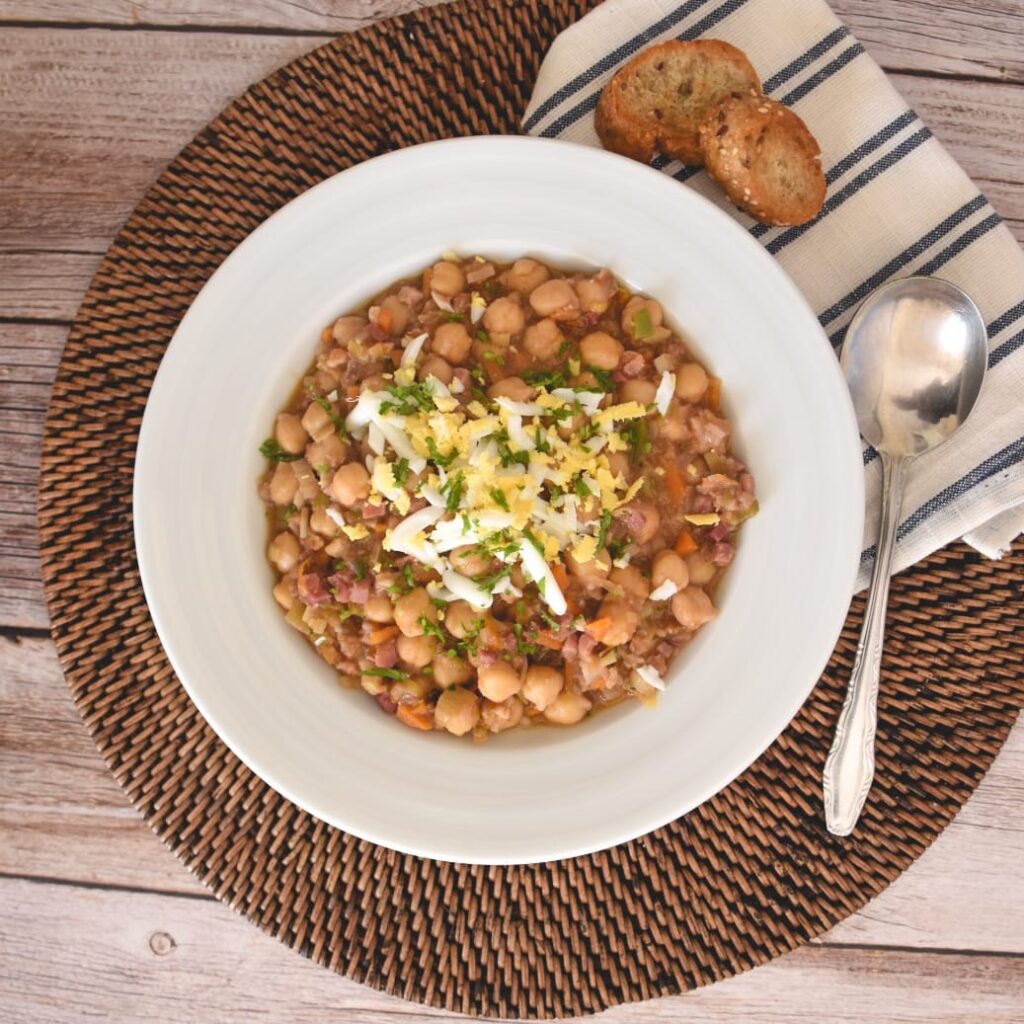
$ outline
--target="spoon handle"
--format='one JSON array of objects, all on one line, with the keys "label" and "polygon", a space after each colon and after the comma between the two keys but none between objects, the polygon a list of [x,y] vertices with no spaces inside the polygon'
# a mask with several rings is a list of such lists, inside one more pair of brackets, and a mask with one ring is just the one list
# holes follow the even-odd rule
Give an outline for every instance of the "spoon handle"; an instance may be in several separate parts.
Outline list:
[{"label": "spoon handle", "polygon": [[823,783],[826,824],[830,833],[839,836],[849,835],[857,823],[873,779],[880,668],[891,569],[902,497],[905,460],[882,455],[882,520],[864,621],[845,701],[838,722],[832,747],[824,766]]}]

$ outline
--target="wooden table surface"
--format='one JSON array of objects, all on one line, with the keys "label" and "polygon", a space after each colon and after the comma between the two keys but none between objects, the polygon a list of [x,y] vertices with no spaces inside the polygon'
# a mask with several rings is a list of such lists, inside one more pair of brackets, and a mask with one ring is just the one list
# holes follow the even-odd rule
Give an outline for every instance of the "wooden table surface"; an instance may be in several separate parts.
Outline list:
[{"label": "wooden table surface", "polygon": [[[34,510],[39,447],[49,388],[72,317],[103,252],[144,191],[182,146],[247,85],[332,36],[417,5],[416,0],[83,0],[0,0],[0,826],[0,1020],[7,1022],[150,1021],[414,1021],[445,1016],[342,979],[304,960],[216,901],[148,830],[105,769],[69,698],[48,632],[38,566]],[[953,824],[904,876],[863,910],[820,939],[762,968],[694,994],[611,1010],[604,1021],[1024,1021],[1024,725],[1019,723],[991,771]],[[838,0],[832,4],[990,198],[1020,240],[1024,238],[1024,0]]]}]

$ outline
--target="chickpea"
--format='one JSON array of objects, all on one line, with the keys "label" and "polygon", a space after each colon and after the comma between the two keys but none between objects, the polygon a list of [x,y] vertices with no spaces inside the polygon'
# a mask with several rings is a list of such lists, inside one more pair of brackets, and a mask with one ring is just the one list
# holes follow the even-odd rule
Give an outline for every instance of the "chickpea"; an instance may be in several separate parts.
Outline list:
[{"label": "chickpea", "polygon": [[479,669],[477,684],[480,693],[485,697],[497,703],[501,702],[518,693],[521,687],[520,673],[509,663],[504,661],[497,661],[492,664]]},{"label": "chickpea", "polygon": [[278,506],[287,506],[292,503],[298,488],[298,482],[290,464],[281,462],[277,464],[269,482],[269,495],[273,503]]},{"label": "chickpea", "polygon": [[381,302],[381,309],[390,313],[391,317],[390,335],[397,337],[403,334],[411,318],[411,309],[394,295],[389,295]]},{"label": "chickpea", "polygon": [[706,392],[709,383],[707,372],[697,363],[685,363],[676,370],[676,381],[675,394],[681,401],[691,404],[699,402]]},{"label": "chickpea", "polygon": [[696,630],[716,617],[717,613],[710,598],[701,587],[690,585],[675,595],[672,599],[672,611],[679,624],[690,630]]},{"label": "chickpea", "polygon": [[529,294],[549,278],[549,271],[544,265],[532,259],[526,258],[516,261],[504,275],[504,282],[507,288],[521,294]]},{"label": "chickpea", "polygon": [[301,553],[301,546],[297,537],[289,531],[283,531],[275,536],[268,547],[268,557],[278,570],[283,573],[291,571],[298,563]]},{"label": "chickpea", "polygon": [[419,587],[399,598],[395,604],[393,614],[395,623],[403,634],[407,637],[416,637],[424,635],[424,628],[419,619],[425,618],[429,622],[436,623],[438,619],[438,610],[431,600],[425,588]]},{"label": "chickpea", "polygon": [[547,666],[538,665],[529,667],[526,673],[522,688],[522,696],[539,710],[543,711],[550,706],[562,691],[563,681],[562,674],[555,669]]},{"label": "chickpea", "polygon": [[660,525],[660,513],[655,505],[646,502],[633,501],[627,508],[630,513],[623,519],[635,541],[639,544],[645,543],[653,538],[657,532]]},{"label": "chickpea", "polygon": [[481,575],[489,571],[493,564],[493,559],[481,552],[473,544],[457,548],[450,552],[449,559],[456,571],[464,575],[472,577]]},{"label": "chickpea", "polygon": [[664,549],[653,560],[651,576],[651,583],[655,588],[670,579],[680,591],[685,588],[689,581],[689,572],[686,563],[681,556],[671,549]]},{"label": "chickpea", "polygon": [[431,663],[437,650],[437,642],[434,637],[422,636],[403,636],[397,638],[396,649],[402,662],[414,668],[423,668]]},{"label": "chickpea", "polygon": [[453,364],[460,364],[464,362],[472,347],[472,340],[467,329],[462,323],[454,322],[440,324],[435,331],[431,345],[432,352]]},{"label": "chickpea", "polygon": [[466,601],[456,601],[449,604],[445,610],[444,627],[455,639],[464,639],[468,634],[478,632],[486,622],[485,613],[476,609]]},{"label": "chickpea", "polygon": [[442,728],[457,736],[461,736],[473,729],[478,723],[480,716],[480,703],[478,698],[468,690],[455,688],[442,693],[435,707],[435,726]]},{"label": "chickpea", "polygon": [[458,657],[441,650],[434,657],[432,663],[434,680],[441,688],[469,681],[473,675],[473,668],[469,663]]},{"label": "chickpea", "polygon": [[706,584],[712,580],[717,572],[717,568],[711,560],[700,552],[694,552],[687,556],[686,561],[690,583],[700,585]]},{"label": "chickpea", "polygon": [[352,462],[337,468],[330,482],[330,490],[333,497],[343,506],[350,507],[367,498],[370,491],[370,478],[365,466],[357,462]]},{"label": "chickpea", "polygon": [[300,454],[304,451],[308,438],[298,417],[289,413],[281,413],[276,417],[274,432],[275,439],[282,449],[291,454]]},{"label": "chickpea", "polygon": [[629,642],[635,633],[640,623],[640,614],[633,601],[625,598],[608,597],[602,603],[598,612],[598,618],[610,618],[611,622],[601,641],[608,647],[613,647]]},{"label": "chickpea", "polygon": [[613,370],[618,367],[624,350],[622,344],[610,335],[604,332],[594,332],[584,336],[580,342],[580,351],[582,362],[604,370]]},{"label": "chickpea", "polygon": [[464,273],[457,264],[447,261],[440,261],[432,267],[430,282],[430,290],[444,297],[451,298],[466,288],[466,279]]},{"label": "chickpea", "polygon": [[686,441],[690,439],[692,433],[689,422],[689,418],[691,411],[686,405],[675,405],[670,406],[667,414],[657,419],[655,429],[659,436],[672,441]]},{"label": "chickpea", "polygon": [[316,533],[324,537],[333,538],[339,534],[339,528],[335,522],[329,517],[324,509],[314,509],[311,513],[309,519],[309,526]]},{"label": "chickpea", "polygon": [[608,576],[611,566],[611,561],[607,552],[603,549],[595,553],[594,557],[586,562],[578,562],[571,552],[565,554],[565,562],[570,573],[578,579],[584,587],[589,590],[599,587]]},{"label": "chickpea", "polygon": [[573,725],[582,720],[591,708],[591,703],[585,696],[569,691],[564,691],[544,710],[544,716],[549,722],[559,725]]},{"label": "chickpea", "polygon": [[318,403],[312,402],[303,414],[300,422],[304,430],[316,441],[333,433],[335,428],[327,411]]},{"label": "chickpea", "polygon": [[437,355],[429,355],[421,364],[418,375],[420,381],[424,380],[429,376],[433,376],[446,385],[450,383],[454,375],[453,367],[443,358]]},{"label": "chickpea", "polygon": [[358,335],[367,325],[367,320],[359,316],[345,316],[338,319],[333,325],[332,334],[334,341],[340,345],[346,344]]},{"label": "chickpea", "polygon": [[531,292],[529,298],[530,304],[536,314],[542,317],[550,317],[555,320],[566,320],[575,319],[579,312],[579,299],[571,284],[563,279],[551,279],[540,285]]},{"label": "chickpea", "polygon": [[497,733],[517,726],[523,717],[524,709],[522,703],[514,697],[500,703],[485,700],[482,708],[481,719],[489,732]]},{"label": "chickpea", "polygon": [[399,680],[391,687],[390,694],[393,700],[397,702],[409,701],[410,703],[422,701],[426,695],[436,688],[430,681],[416,676],[407,680]]},{"label": "chickpea", "polygon": [[530,402],[536,395],[536,389],[527,384],[523,379],[517,376],[511,376],[502,379],[491,386],[488,390],[488,396],[492,398],[504,397],[513,401],[524,402]]},{"label": "chickpea", "polygon": [[556,358],[564,338],[555,321],[547,318],[527,326],[523,339],[523,349],[536,360],[548,360]]},{"label": "chickpea", "polygon": [[295,598],[287,581],[282,579],[274,587],[272,592],[275,599],[282,608],[287,611],[293,606]]},{"label": "chickpea", "polygon": [[487,331],[494,334],[501,334],[514,335],[522,331],[525,324],[525,314],[519,302],[510,297],[499,297],[489,304],[483,316],[483,324]]},{"label": "chickpea", "polygon": [[348,452],[346,444],[337,435],[332,433],[321,440],[312,443],[306,447],[305,455],[307,463],[312,466],[326,466],[330,469],[335,469],[344,462]]},{"label": "chickpea", "polygon": [[362,392],[373,392],[382,390],[386,382],[383,374],[375,373],[362,379],[360,383],[360,388]]},{"label": "chickpea", "polygon": [[634,319],[641,311],[646,310],[652,328],[656,330],[662,326],[664,317],[662,306],[656,300],[639,296],[635,296],[626,303],[622,313],[622,328],[629,338],[636,339],[636,330]]},{"label": "chickpea", "polygon": [[653,382],[644,380],[629,380],[622,384],[619,389],[618,402],[636,401],[644,405],[654,404],[657,388]]},{"label": "chickpea", "polygon": [[385,624],[394,620],[394,610],[390,598],[382,593],[368,598],[363,607],[363,615],[365,619],[375,623]]},{"label": "chickpea", "polygon": [[609,581],[621,590],[626,596],[634,596],[642,600],[646,599],[650,591],[650,583],[642,571],[632,565],[621,567],[616,567],[611,570]]},{"label": "chickpea", "polygon": [[618,286],[608,271],[603,271],[593,278],[586,278],[577,282],[575,287],[583,310],[589,312],[601,314],[607,311],[611,298],[615,293]]}]

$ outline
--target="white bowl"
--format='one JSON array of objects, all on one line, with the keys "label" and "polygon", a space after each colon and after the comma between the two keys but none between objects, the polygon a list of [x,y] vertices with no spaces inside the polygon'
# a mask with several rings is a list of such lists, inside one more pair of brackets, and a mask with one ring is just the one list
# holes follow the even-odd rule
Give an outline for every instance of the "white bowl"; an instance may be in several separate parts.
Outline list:
[{"label": "white bowl", "polygon": [[[727,215],[663,174],[608,153],[562,143],[492,136],[448,141],[402,150],[357,166],[313,188],[279,211],[242,243],[207,283],[178,328],[156,378],[145,412],[135,471],[135,533],[142,579],[154,622],[171,663],[199,710],[237,756],[279,792],[321,819],[375,843],[436,859],[484,863],[533,862],[585,854],[639,836],[695,808],[743,771],[780,733],[806,698],[833,650],[853,589],[862,533],[863,487],[858,433],[838,364],[812,312],[778,265]],[[738,555],[720,592],[721,614],[679,657],[656,709],[622,705],[570,729],[544,728],[493,737],[483,746],[401,727],[362,692],[342,690],[331,671],[284,619],[270,594],[272,576],[264,557],[265,525],[255,483],[265,464],[257,449],[311,358],[321,326],[398,278],[417,270],[448,249],[507,258],[527,253],[555,261],[607,266],[634,288],[657,296],[725,386],[725,405],[757,483],[761,513],[743,528]]]}]

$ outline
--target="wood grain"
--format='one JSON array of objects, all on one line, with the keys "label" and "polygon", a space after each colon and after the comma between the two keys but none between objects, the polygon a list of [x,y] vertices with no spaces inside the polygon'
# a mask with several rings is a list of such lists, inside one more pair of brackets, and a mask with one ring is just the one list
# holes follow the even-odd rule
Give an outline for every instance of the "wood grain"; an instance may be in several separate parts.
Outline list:
[{"label": "wood grain", "polygon": [[[191,35],[183,58],[180,33],[141,31],[124,35],[127,44],[111,48],[101,30],[7,29],[0,33],[0,134],[7,142],[0,196],[0,318],[70,320],[107,245],[157,174],[189,138],[247,85],[309,48],[313,40],[213,33]],[[896,74],[893,81],[987,194],[1020,240],[1024,241],[1024,99],[1024,88],[987,82],[941,81]],[[109,159],[115,146],[119,159]],[[181,97],[170,105],[167,96]]]},{"label": "wood grain", "polygon": [[[373,991],[302,960],[219,904],[141,894],[80,888],[0,878],[0,904],[6,907],[7,926],[0,935],[0,975],[9,979],[5,999],[6,1011],[21,1024],[74,1024],[92,1018],[154,1022],[202,1020],[206,1024],[265,1018],[303,1024],[438,1020],[440,1013]],[[1024,999],[1024,960],[989,955],[925,954],[902,950],[804,947],[759,969],[684,996],[611,1009],[600,1016],[602,1024],[691,1020],[778,1024],[779,1020],[812,1024],[985,1021],[991,1024],[1019,1022],[1020,1000]]]},{"label": "wood grain", "polygon": [[48,623],[40,578],[35,520],[39,451],[50,388],[66,335],[66,328],[32,324],[0,324],[0,628],[45,628]]},{"label": "wood grain", "polygon": [[[878,0],[835,0],[831,5],[884,67],[934,73],[966,75],[1001,80],[1024,81],[1024,28],[1021,24],[1019,0],[988,0],[967,4],[921,0],[882,2]],[[99,0],[71,5],[59,0],[0,0],[0,21],[21,22],[102,24],[127,27],[150,26],[240,28],[290,32],[335,33],[356,29],[379,18],[445,2],[441,0],[306,0],[302,4],[287,0],[250,0],[168,2]]]},{"label": "wood grain", "polygon": [[[109,886],[127,886],[196,895],[207,891],[163,848],[130,807],[93,746],[67,694],[52,644],[43,638],[0,639],[0,873],[60,879]],[[979,949],[1024,954],[1024,938],[1017,923],[1024,915],[1024,886],[1006,886],[1024,860],[1024,723],[1015,730],[989,775],[942,838],[890,889],[824,937],[822,941],[927,948]],[[961,869],[965,862],[976,866],[970,873]]]}]

